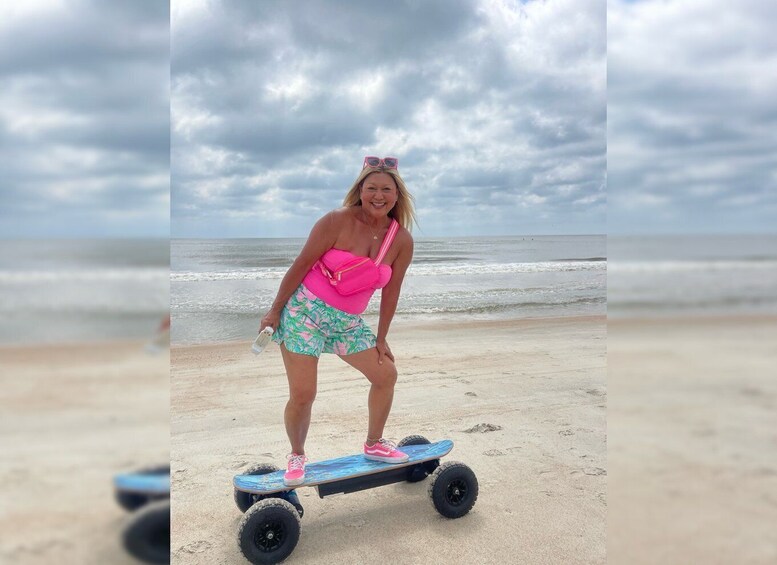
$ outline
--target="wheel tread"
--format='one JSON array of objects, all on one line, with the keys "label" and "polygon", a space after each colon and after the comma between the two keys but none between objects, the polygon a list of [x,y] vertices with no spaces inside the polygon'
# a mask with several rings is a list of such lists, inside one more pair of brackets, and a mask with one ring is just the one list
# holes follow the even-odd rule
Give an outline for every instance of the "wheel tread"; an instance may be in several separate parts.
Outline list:
[{"label": "wheel tread", "polygon": [[147,504],[133,513],[130,522],[123,532],[122,536],[123,544],[128,553],[141,560],[152,563],[170,563],[169,547],[166,556],[159,553],[150,553],[150,547],[143,543],[144,537],[152,526],[156,526],[159,521],[164,522],[165,514],[169,529],[170,509],[170,499],[165,499],[147,503]]},{"label": "wheel tread", "polygon": [[409,445],[427,445],[432,443],[425,436],[419,435],[411,435],[402,439],[396,446],[400,448]]},{"label": "wheel tread", "polygon": [[478,494],[478,484],[475,476],[469,466],[461,462],[455,461],[447,461],[439,466],[432,474],[429,483],[427,491],[431,501],[436,510],[444,516],[435,503],[434,490],[438,480],[444,473],[451,472],[450,469],[459,469],[460,471],[472,473],[474,494],[470,504],[466,511],[458,517],[465,515],[474,505],[477,500]]},{"label": "wheel tread", "polygon": [[[260,463],[251,466],[241,474],[244,475],[261,475],[279,471],[280,469],[276,465],[269,463]],[[252,495],[239,490],[237,488],[233,488],[233,498],[236,505],[244,514],[253,504],[248,504],[249,501],[253,500]]]},{"label": "wheel tread", "polygon": [[[291,546],[291,550],[287,556],[283,557],[284,559],[290,555],[298,542],[301,525],[301,520],[297,511],[293,505],[284,499],[278,498],[269,498],[258,501],[244,514],[239,526],[237,538],[238,546],[241,552],[246,558],[250,560],[248,555],[244,552],[242,542],[245,530],[248,526],[253,516],[257,513],[275,507],[282,508],[290,513],[295,519],[297,524],[296,537]],[[268,560],[264,563],[276,563],[282,560],[273,559],[268,555]],[[262,563],[262,561],[251,561],[255,563]]]}]

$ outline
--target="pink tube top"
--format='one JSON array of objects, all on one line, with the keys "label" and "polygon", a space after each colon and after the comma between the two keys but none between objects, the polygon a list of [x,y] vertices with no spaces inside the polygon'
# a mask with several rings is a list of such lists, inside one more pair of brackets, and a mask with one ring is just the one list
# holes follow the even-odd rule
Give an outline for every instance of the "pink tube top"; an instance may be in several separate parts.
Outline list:
[{"label": "pink tube top", "polygon": [[[350,314],[360,314],[365,311],[375,290],[385,287],[391,279],[392,270],[389,265],[381,264],[375,266],[379,273],[378,280],[374,287],[348,296],[344,296],[338,293],[321,271],[315,267],[310,270],[302,281],[304,286],[328,305]],[[340,265],[359,256],[343,250],[332,248],[323,255],[320,260],[331,271],[336,271]]]}]

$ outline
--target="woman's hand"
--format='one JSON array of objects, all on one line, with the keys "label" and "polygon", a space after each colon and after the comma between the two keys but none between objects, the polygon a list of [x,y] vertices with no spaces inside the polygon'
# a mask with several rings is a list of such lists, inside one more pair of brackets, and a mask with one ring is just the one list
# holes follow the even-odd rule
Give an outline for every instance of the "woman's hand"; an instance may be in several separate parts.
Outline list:
[{"label": "woman's hand", "polygon": [[258,331],[261,332],[264,328],[272,326],[273,330],[277,330],[279,325],[280,317],[280,312],[272,309],[267,312],[263,318],[261,319]]},{"label": "woman's hand", "polygon": [[378,364],[383,364],[384,357],[388,357],[394,363],[394,356],[385,340],[379,340],[376,344],[376,348],[378,352],[379,356]]}]

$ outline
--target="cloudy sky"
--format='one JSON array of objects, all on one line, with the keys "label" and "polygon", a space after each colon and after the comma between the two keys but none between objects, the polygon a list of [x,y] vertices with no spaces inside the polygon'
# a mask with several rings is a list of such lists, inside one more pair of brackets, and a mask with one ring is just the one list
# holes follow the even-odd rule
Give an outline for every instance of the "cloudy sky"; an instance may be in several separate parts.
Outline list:
[{"label": "cloudy sky", "polygon": [[684,233],[775,232],[777,225],[777,36],[773,27],[777,17],[777,3],[770,0],[687,0],[679,1],[609,2],[608,10],[608,233]]},{"label": "cloudy sky", "polygon": [[175,0],[171,8],[158,0],[28,0],[0,5],[0,237],[169,235],[182,236],[303,236],[317,216],[338,205],[367,154],[398,155],[401,171],[417,198],[421,235],[535,233],[642,233],[774,231],[777,214],[777,37],[769,24],[777,19],[777,3],[766,0],[609,1],[606,24],[604,0],[373,2],[298,3]]},{"label": "cloudy sky", "polygon": [[364,154],[398,156],[401,172],[417,202],[420,236],[606,232],[606,25],[604,0],[500,1],[284,2],[177,0],[172,4],[171,103],[171,194],[172,236],[186,237],[305,236],[317,217],[338,205],[360,170]]},{"label": "cloudy sky", "polygon": [[0,3],[0,205],[0,237],[168,236],[169,230],[169,12],[166,2],[154,0],[47,0]]}]

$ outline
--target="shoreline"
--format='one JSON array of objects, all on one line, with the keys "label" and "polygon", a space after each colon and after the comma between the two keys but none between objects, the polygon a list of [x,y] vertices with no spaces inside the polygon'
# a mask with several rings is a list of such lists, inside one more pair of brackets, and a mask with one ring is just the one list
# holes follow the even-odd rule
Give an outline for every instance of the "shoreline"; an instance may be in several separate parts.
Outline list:
[{"label": "shoreline", "polygon": [[609,326],[619,326],[626,327],[632,325],[639,324],[649,326],[663,326],[669,323],[685,323],[689,324],[710,323],[723,323],[727,322],[742,323],[748,322],[761,323],[768,323],[777,320],[777,313],[754,314],[736,313],[725,314],[721,313],[700,314],[696,313],[692,314],[679,314],[628,316],[608,317],[607,321]]},{"label": "shoreline", "polygon": [[[538,324],[557,324],[580,322],[601,322],[606,323],[608,317],[604,314],[595,315],[551,316],[547,317],[482,320],[473,320],[462,323],[447,319],[443,319],[431,321],[396,319],[392,322],[389,336],[393,337],[397,329],[402,330],[408,329],[429,330],[435,330],[441,326],[466,327],[474,329],[479,329],[492,327],[501,328],[516,326],[530,326]],[[244,344],[250,345],[255,337],[248,339],[202,342],[198,343],[171,343],[171,351],[190,348],[207,347],[214,347]],[[366,320],[369,326],[372,320]]]}]

